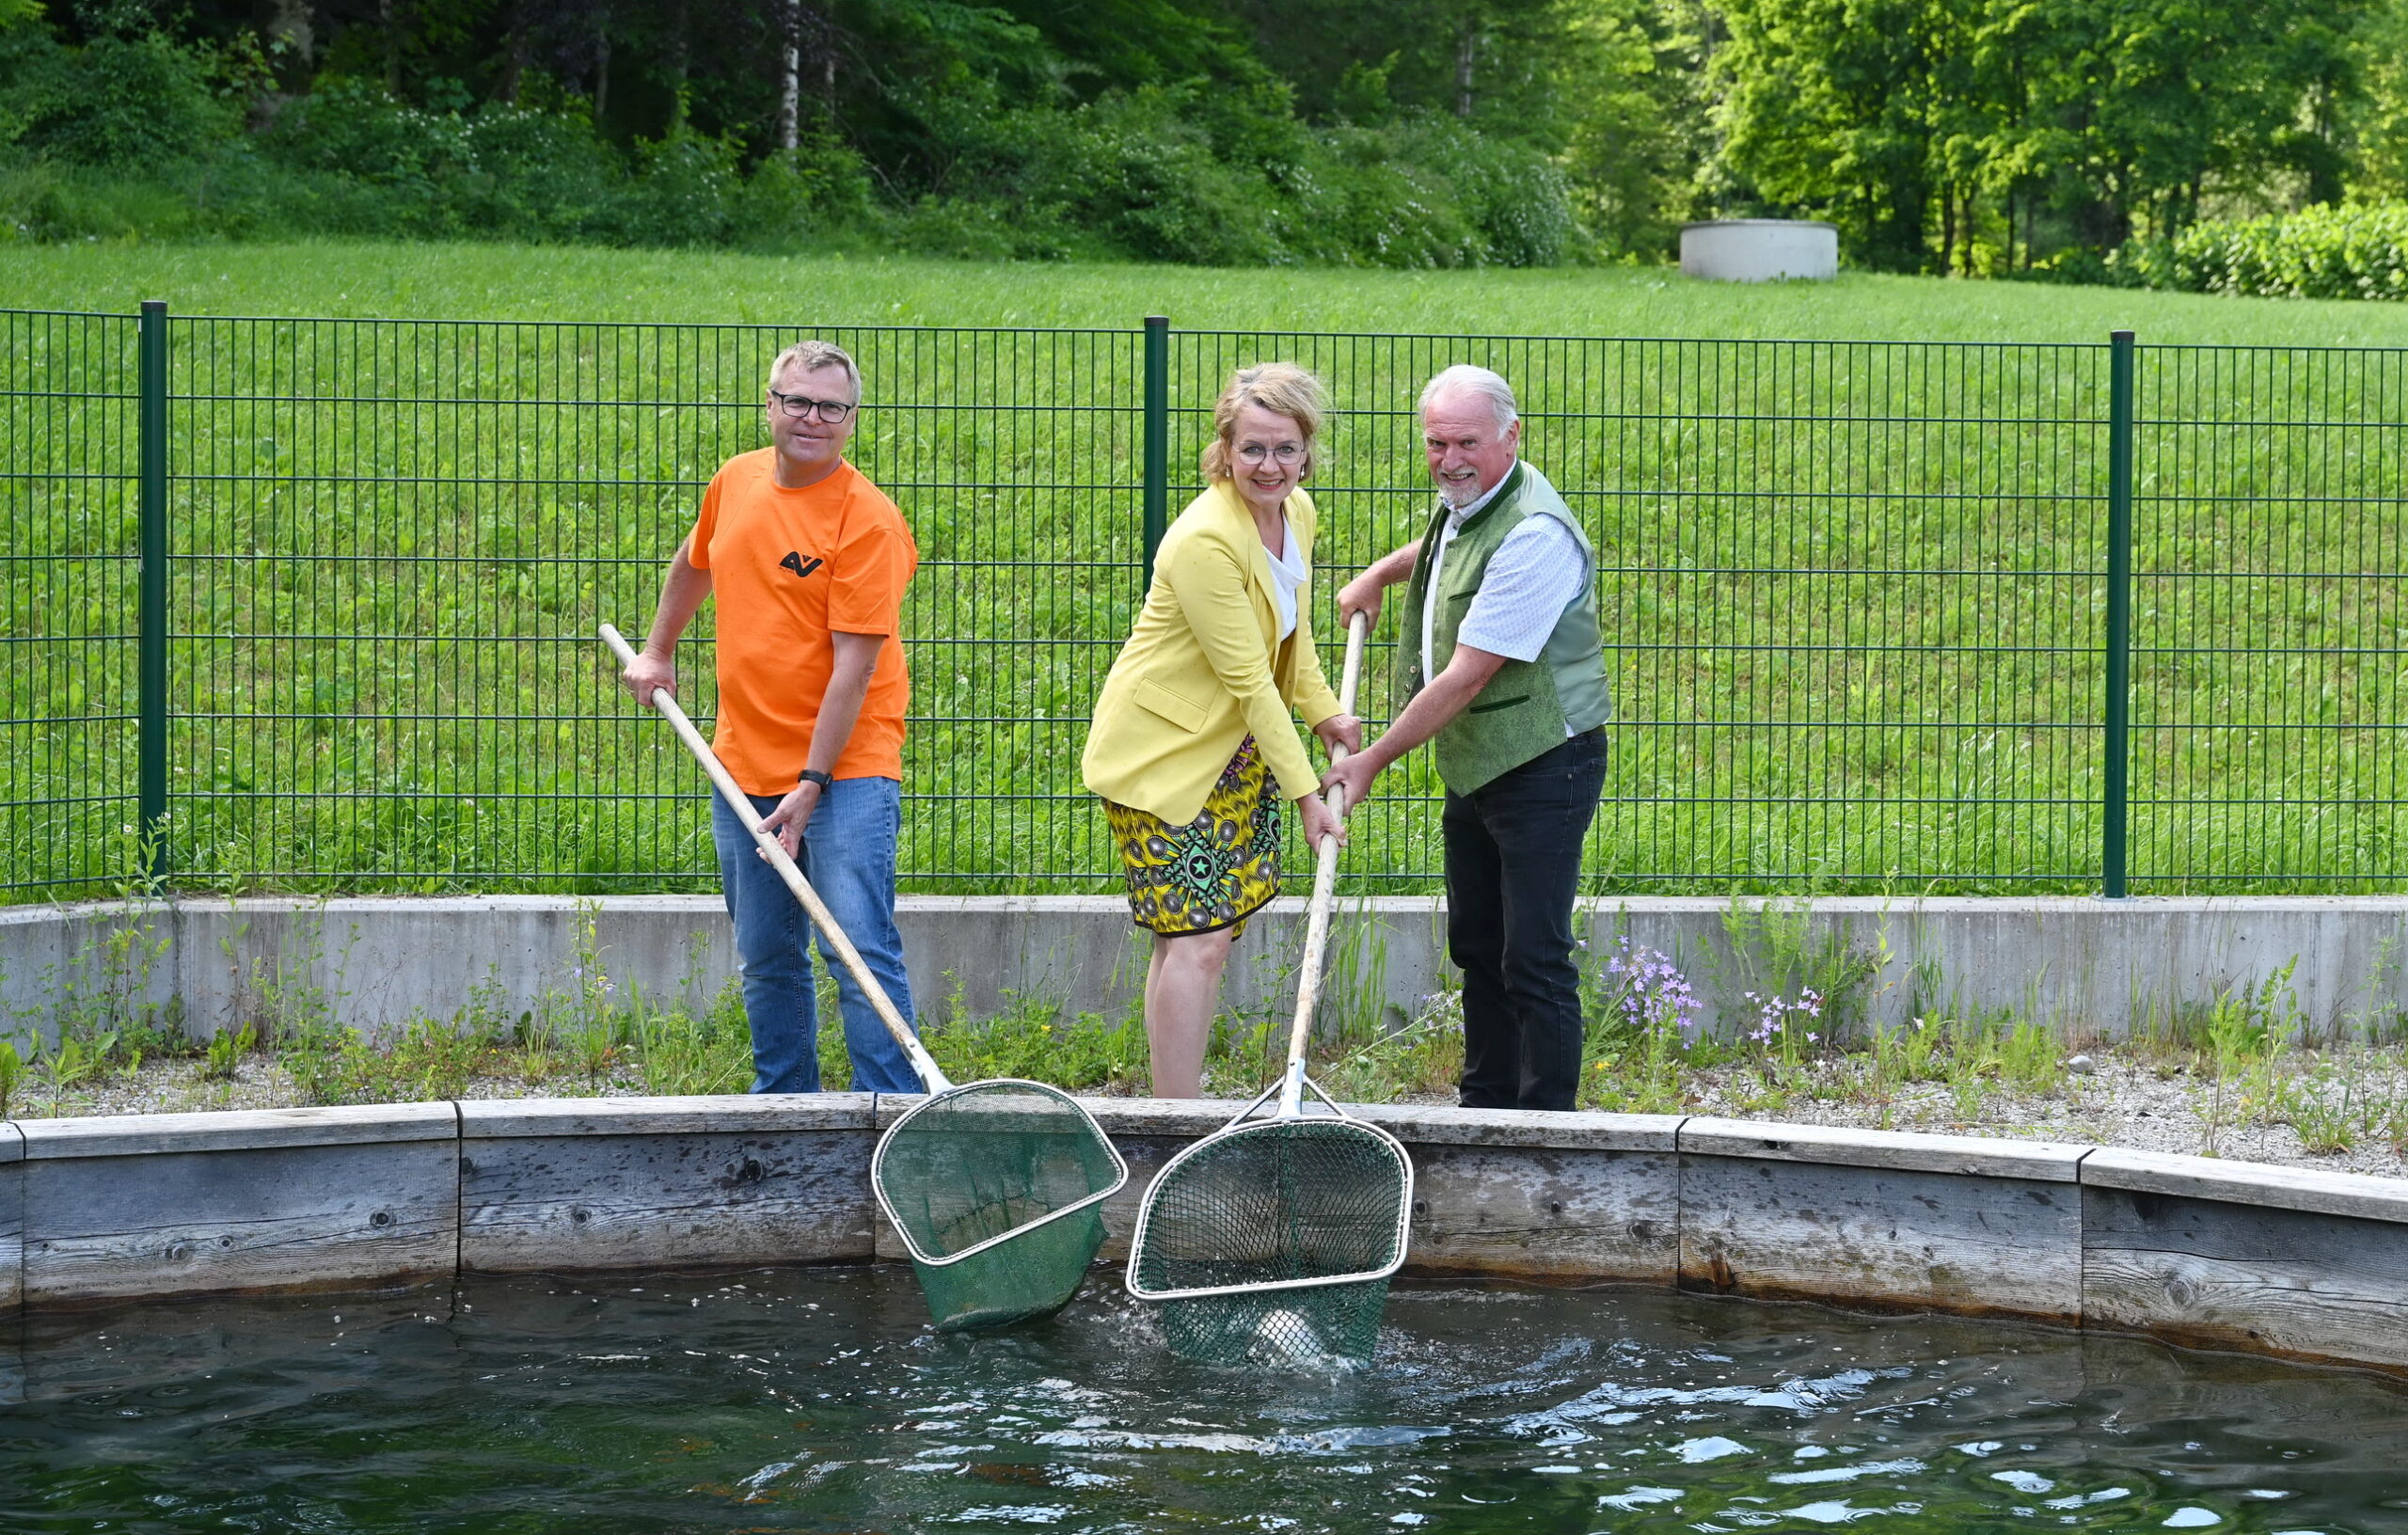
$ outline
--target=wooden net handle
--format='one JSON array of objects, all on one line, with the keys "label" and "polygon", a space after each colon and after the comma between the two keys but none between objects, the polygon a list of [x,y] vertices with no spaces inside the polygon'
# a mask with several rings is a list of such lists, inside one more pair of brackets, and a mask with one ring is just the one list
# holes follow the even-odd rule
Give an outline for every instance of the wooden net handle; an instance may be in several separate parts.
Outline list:
[{"label": "wooden net handle", "polygon": [[[1339,849],[1338,836],[1324,836],[1318,848],[1299,984],[1297,1006],[1291,1031],[1285,1075],[1277,1115],[1284,1117],[1301,1113],[1306,1050],[1321,988]],[[1358,609],[1350,625],[1339,697],[1339,713],[1353,715],[1369,616]],[[1344,787],[1336,784],[1327,791],[1323,801],[1336,815],[1344,814]],[[1332,744],[1329,753],[1333,767],[1349,755],[1344,747]]]}]

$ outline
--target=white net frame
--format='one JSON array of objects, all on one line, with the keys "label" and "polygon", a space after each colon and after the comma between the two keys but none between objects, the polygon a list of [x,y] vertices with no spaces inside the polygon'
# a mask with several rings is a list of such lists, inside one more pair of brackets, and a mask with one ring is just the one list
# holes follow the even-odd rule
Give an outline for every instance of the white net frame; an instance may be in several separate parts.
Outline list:
[{"label": "white net frame", "polygon": [[[1141,1205],[1125,1270],[1124,1286],[1132,1296],[1150,1303],[1309,1290],[1386,1280],[1401,1271],[1408,1254],[1415,1185],[1414,1165],[1401,1142],[1387,1131],[1346,1112],[1307,1078],[1301,1079],[1303,1087],[1327,1108],[1328,1114],[1287,1114],[1259,1119],[1254,1116],[1281,1090],[1277,1085],[1266,1090],[1228,1124],[1173,1155],[1153,1179]],[[1253,1281],[1217,1286],[1160,1289],[1148,1288],[1139,1277],[1162,1192],[1175,1186],[1174,1173],[1185,1163],[1234,1139],[1301,1123],[1350,1130],[1375,1143],[1393,1160],[1402,1191],[1387,1262],[1375,1268],[1299,1279]]]},{"label": "white net frame", "polygon": [[[873,1157],[871,1178],[874,1197],[916,1263],[941,1268],[971,1258],[1106,1200],[1125,1187],[1129,1177],[1127,1163],[1084,1105],[1057,1087],[1025,1079],[995,1078],[948,1087],[928,1096],[902,1115],[879,1139]],[[1117,1171],[1108,1186],[1083,1198],[950,1254],[941,1255],[927,1253],[912,1235],[911,1223],[900,1217],[886,1190],[885,1163],[889,1147],[914,1118],[963,1096],[1000,1086],[1027,1090],[1057,1100],[1085,1123]]]}]

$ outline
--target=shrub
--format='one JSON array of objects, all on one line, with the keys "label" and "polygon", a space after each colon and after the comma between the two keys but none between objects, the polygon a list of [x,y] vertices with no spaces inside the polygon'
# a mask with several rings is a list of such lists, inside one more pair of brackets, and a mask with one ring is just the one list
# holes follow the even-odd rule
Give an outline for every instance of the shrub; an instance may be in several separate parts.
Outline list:
[{"label": "shrub", "polygon": [[734,237],[738,243],[782,248],[818,243],[832,231],[858,225],[870,214],[872,191],[867,166],[856,151],[833,137],[824,136],[806,142],[795,150],[771,153],[755,167],[736,202]]},{"label": "shrub", "polygon": [[743,184],[738,146],[734,140],[679,131],[661,140],[642,142],[638,148],[636,175],[619,198],[619,228],[613,243],[647,245],[682,245],[723,244],[733,231],[735,200]]},{"label": "shrub", "polygon": [[1241,266],[1306,261],[1412,268],[1552,262],[1565,259],[1579,243],[1562,177],[1543,155],[1438,117],[1409,117],[1378,128],[1307,129],[1285,117],[1249,133],[1203,106],[1194,86],[1109,92],[1076,109],[1028,107],[1006,115],[962,148],[953,181],[978,189],[969,195],[924,201],[904,220],[897,236],[913,247],[976,256],[1122,256],[1174,262]]},{"label": "shrub", "polygon": [[2285,297],[2408,299],[2408,203],[2315,205],[2293,214],[2195,224],[2166,242],[2131,241],[2109,259],[2111,264],[2143,286],[2193,292]]},{"label": "shrub", "polygon": [[625,154],[602,138],[580,99],[538,91],[539,104],[474,106],[456,89],[428,107],[395,99],[377,82],[335,74],[280,107],[256,135],[238,134],[232,98],[266,89],[257,49],[186,50],[158,37],[66,49],[39,27],[0,31],[0,143],[35,151],[0,159],[0,231],[40,240],[292,233],[791,249],[875,239],[891,247],[987,259],[1117,258],[1238,267],[1305,261],[1405,268],[1562,261],[1581,244],[1562,176],[1542,153],[1436,114],[1402,114],[1376,127],[1307,127],[1276,82],[1148,85],[1065,106],[1058,99],[1014,106],[972,86],[921,103],[940,150],[912,171],[939,191],[878,198],[863,155],[828,133],[746,169],[739,141],[681,129]]},{"label": "shrub", "polygon": [[62,48],[41,28],[22,25],[0,34],[0,135],[52,159],[90,166],[144,166],[190,158],[232,136],[239,127],[237,112],[210,89],[208,58],[162,36],[101,38],[79,49]]},{"label": "shrub", "polygon": [[1038,108],[1011,113],[1004,119],[998,146],[1016,167],[1020,193],[1038,227],[1058,226],[1084,232],[1122,253],[1147,260],[1217,265],[1261,264],[1280,254],[1265,213],[1275,193],[1258,167],[1215,157],[1203,126],[1185,120],[1193,88],[1148,87],[1134,92],[1107,92],[1094,103],[1066,112]]},{"label": "shrub", "polygon": [[1396,156],[1393,131],[1340,127],[1318,137],[1311,151],[1284,177],[1295,201],[1292,212],[1283,221],[1283,232],[1291,246],[1307,259],[1342,264],[1410,268],[1454,267],[1480,263],[1486,255],[1486,241],[1460,206],[1455,189],[1442,174]]},{"label": "shrub", "polygon": [[401,103],[366,82],[337,78],[286,107],[261,140],[275,166],[302,176],[293,188],[293,221],[327,232],[494,236],[532,240],[620,237],[624,227],[617,205],[627,180],[618,159],[581,115],[490,104],[472,113],[427,110]]},{"label": "shrub", "polygon": [[626,177],[618,156],[597,137],[582,115],[543,112],[492,103],[463,119],[458,162],[450,168],[448,193],[458,207],[461,226],[477,233],[531,240],[595,238],[610,232],[613,201]]},{"label": "shrub", "polygon": [[47,243],[93,239],[114,241],[196,235],[215,232],[194,208],[188,191],[155,180],[111,175],[89,168],[37,161],[0,170],[0,238],[18,238]]},{"label": "shrub", "polygon": [[456,114],[425,111],[404,103],[366,82],[338,78],[285,106],[262,136],[261,146],[272,163],[288,170],[309,172],[374,189],[373,198],[333,196],[307,199],[311,226],[326,232],[433,235],[457,233],[463,221],[446,195],[448,182],[462,163],[473,164],[466,121]]},{"label": "shrub", "polygon": [[1419,116],[1398,125],[1395,154],[1399,160],[1432,169],[1446,177],[1462,217],[1478,230],[1483,244],[1481,261],[1513,266],[1554,264],[1570,257],[1579,233],[1570,212],[1570,188],[1560,170],[1544,155],[1520,144],[1479,134],[1450,118]]}]

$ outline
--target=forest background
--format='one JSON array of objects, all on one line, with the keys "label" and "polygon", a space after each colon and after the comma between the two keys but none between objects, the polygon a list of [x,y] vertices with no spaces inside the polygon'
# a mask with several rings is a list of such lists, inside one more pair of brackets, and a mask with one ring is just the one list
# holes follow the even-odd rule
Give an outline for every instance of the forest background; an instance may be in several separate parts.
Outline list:
[{"label": "forest background", "polygon": [[[1830,218],[1851,264],[1878,270],[2377,296],[2408,293],[2408,0],[0,0],[0,239],[375,236],[1257,265],[1289,263],[1421,267],[1666,260],[1686,219],[1763,215]],[[2338,276],[2230,254],[2277,244],[2306,230]]]}]

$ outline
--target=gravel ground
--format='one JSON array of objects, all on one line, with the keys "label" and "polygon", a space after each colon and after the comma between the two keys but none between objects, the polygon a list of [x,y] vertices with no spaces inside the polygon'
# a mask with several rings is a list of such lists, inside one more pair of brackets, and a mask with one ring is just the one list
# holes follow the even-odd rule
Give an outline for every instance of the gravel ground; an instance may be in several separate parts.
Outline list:
[{"label": "gravel ground", "polygon": [[[12,1109],[19,1119],[56,1116],[112,1116],[282,1108],[307,1105],[308,1100],[288,1072],[274,1063],[251,1057],[240,1063],[232,1082],[204,1081],[199,1061],[180,1059],[145,1064],[135,1077],[81,1084],[55,1101],[39,1084],[22,1092]],[[452,1097],[478,1100],[575,1096],[619,1098],[645,1096],[645,1086],[634,1078],[610,1074],[592,1088],[580,1079],[531,1083],[519,1076],[479,1076]]]},{"label": "gravel ground", "polygon": [[[2381,1133],[2361,1134],[2352,1150],[2327,1155],[2311,1154],[2289,1124],[2225,1124],[2210,1139],[2208,1116],[2212,1098],[2210,1083],[2183,1072],[2162,1078],[2154,1064],[2100,1054],[2088,1074],[2066,1074],[2062,1092],[2035,1098],[1991,1088],[1970,1117],[1960,1116],[1946,1086],[1920,1083],[1885,1105],[1794,1098],[1777,1113],[1742,1112],[1725,1098],[1735,1072],[1698,1072],[1696,1079],[1712,1084],[1690,1106],[1691,1113],[1730,1117],[2108,1146],[2145,1151],[2219,1156],[2227,1160],[2408,1179],[2408,1162]],[[2408,1092],[2395,1054],[2361,1063],[2365,1084],[2396,1098]]]},{"label": "gravel ground", "polygon": [[[1776,1110],[1753,1105],[1763,1087],[1736,1067],[1690,1072],[1691,1113],[1747,1119],[2092,1144],[2408,1179],[2408,1163],[2381,1133],[2363,1133],[2350,1151],[2312,1155],[2289,1125],[2226,1125],[2210,1138],[2210,1083],[2181,1071],[2163,1074],[2155,1062],[2101,1052],[2087,1073],[2066,1072],[2061,1090],[2035,1098],[1990,1087],[1965,1116],[1944,1084],[1915,1084],[1885,1103],[1793,1095]],[[84,1084],[55,1100],[37,1084],[11,1106],[21,1118],[65,1115],[121,1115],[297,1106],[305,1100],[289,1075],[275,1064],[254,1058],[243,1062],[233,1082],[204,1082],[197,1060],[148,1063],[135,1078]],[[641,1097],[645,1088],[632,1077],[532,1083],[513,1075],[473,1079],[456,1097],[499,1099],[547,1096]],[[2408,1100],[2408,1083],[2397,1052],[2324,1057],[2379,1100]]]}]

